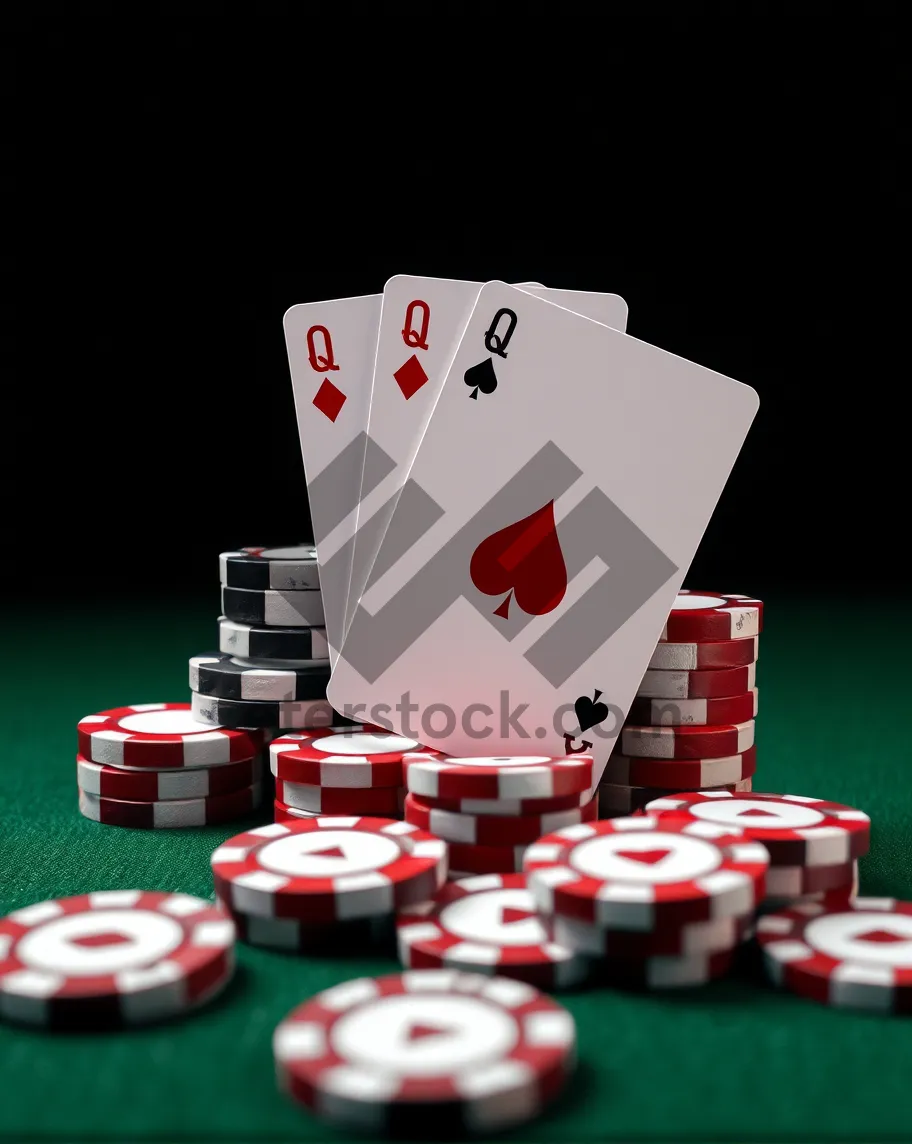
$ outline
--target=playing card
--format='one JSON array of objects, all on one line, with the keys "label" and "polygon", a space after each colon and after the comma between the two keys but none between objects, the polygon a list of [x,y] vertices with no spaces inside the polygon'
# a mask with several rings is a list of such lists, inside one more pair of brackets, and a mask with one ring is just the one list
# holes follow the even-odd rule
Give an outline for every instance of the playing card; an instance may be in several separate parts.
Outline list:
[{"label": "playing card", "polygon": [[[404,508],[416,523],[428,528],[436,518],[421,491],[406,483],[408,474],[448,369],[482,283],[399,275],[388,280],[384,290],[367,428],[372,448],[391,469],[385,480],[371,488],[371,480],[362,481],[351,563],[351,579],[346,610],[346,628],[367,581],[400,494],[405,498]],[[523,289],[618,329],[626,329],[627,305],[618,295],[551,289],[525,283]],[[365,469],[365,477],[375,477]]]},{"label": "playing card", "polygon": [[388,472],[380,452],[368,447],[367,426],[371,378],[381,306],[381,294],[295,305],[284,314],[284,325],[298,427],[319,566],[327,638],[331,663],[335,663],[342,640],[346,594],[349,582],[356,510],[362,482],[368,490]]},{"label": "playing card", "polygon": [[417,527],[401,497],[352,623],[328,691],[334,706],[457,755],[560,755],[592,750],[599,777],[661,629],[759,404],[756,393],[744,385],[497,281],[483,286],[408,477],[437,514],[430,528]]}]

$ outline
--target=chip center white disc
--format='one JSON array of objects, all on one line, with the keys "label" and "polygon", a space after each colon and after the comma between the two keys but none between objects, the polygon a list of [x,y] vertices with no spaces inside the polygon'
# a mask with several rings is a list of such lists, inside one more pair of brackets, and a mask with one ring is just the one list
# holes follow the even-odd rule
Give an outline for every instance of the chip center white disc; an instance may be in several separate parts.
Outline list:
[{"label": "chip center white disc", "polygon": [[689,814],[696,818],[738,830],[795,830],[816,827],[826,822],[825,816],[808,804],[736,798],[724,799],[714,800],[690,804],[687,809]]},{"label": "chip center white disc", "polygon": [[164,709],[160,710],[133,713],[119,719],[118,726],[122,731],[154,735],[177,735],[211,733],[213,728],[196,721],[189,710]]},{"label": "chip center white disc", "polygon": [[173,919],[142,909],[126,910],[99,910],[66,916],[39,926],[22,937],[17,946],[17,957],[32,969],[70,977],[102,976],[147,966],[168,956],[184,942],[184,930]]},{"label": "chip center white disc", "polygon": [[[897,969],[912,969],[912,916],[900,914],[889,914],[876,911],[854,911],[837,914],[825,914],[807,924],[804,929],[804,940],[813,950],[836,960],[887,966]],[[885,935],[891,935],[892,940],[885,940]],[[866,939],[865,935],[877,935]]]},{"label": "chip center white disc", "polygon": [[[440,913],[439,923],[447,932],[469,941],[502,946],[533,946],[548,941],[546,931],[537,915],[533,897],[529,890],[521,888],[493,890],[469,895],[447,905]],[[509,911],[513,910],[529,913],[528,917],[511,921]]]},{"label": "chip center white disc", "polygon": [[684,835],[644,831],[596,836],[575,846],[570,855],[570,865],[585,876],[602,881],[624,881],[642,883],[666,884],[693,880],[720,868],[722,854],[717,847],[697,838]]},{"label": "chip center white disc", "polygon": [[728,606],[728,601],[718,596],[700,595],[679,595],[675,599],[672,611],[718,608]]},{"label": "chip center white disc", "polygon": [[335,734],[315,739],[310,743],[313,748],[329,755],[346,755],[359,756],[412,751],[421,745],[416,741],[390,733],[365,733]]},{"label": "chip center white disc", "polygon": [[388,865],[402,856],[402,850],[393,839],[379,834],[355,831],[326,829],[300,834],[291,834],[269,843],[257,852],[258,865],[273,872],[295,878],[332,878],[375,870]]},{"label": "chip center white disc", "polygon": [[394,995],[353,1010],[335,1022],[331,1036],[332,1048],[344,1060],[369,1072],[424,1077],[452,1074],[467,1068],[474,1070],[502,1061],[514,1048],[518,1040],[517,1024],[508,1014],[474,996]]}]

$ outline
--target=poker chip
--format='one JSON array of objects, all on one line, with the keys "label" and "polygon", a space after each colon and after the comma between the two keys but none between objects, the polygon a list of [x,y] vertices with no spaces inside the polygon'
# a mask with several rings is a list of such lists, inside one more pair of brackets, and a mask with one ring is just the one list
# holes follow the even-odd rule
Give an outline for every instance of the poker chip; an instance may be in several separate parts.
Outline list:
[{"label": "poker chip", "polygon": [[[663,797],[673,797],[681,792],[681,788],[664,789],[653,786],[634,786],[601,782],[597,789],[600,796],[600,806],[603,811],[611,811],[615,813],[630,813],[646,810],[654,800]],[[752,779],[748,778],[733,784],[726,784],[708,789],[735,792],[748,792],[752,790]]]},{"label": "poker chip", "polygon": [[[561,915],[611,928],[651,932],[664,925],[673,926],[725,917],[744,916],[762,899],[769,856],[763,845],[738,832],[708,823],[642,816],[602,820],[566,828],[543,838],[526,849],[524,868],[539,910],[548,916]],[[465,868],[453,857],[454,866]]]},{"label": "poker chip", "polygon": [[86,793],[111,799],[144,802],[170,801],[180,799],[198,799],[242,790],[262,781],[264,767],[259,758],[208,768],[184,768],[160,771],[148,770],[129,770],[125,768],[108,766],[89,761],[77,755],[77,784]]},{"label": "poker chip", "polygon": [[770,976],[774,982],[817,1001],[834,1006],[880,1012],[912,1013],[912,903],[892,899],[856,898],[832,908],[820,903],[803,903],[759,918],[756,935]]},{"label": "poker chip", "polygon": [[591,756],[582,754],[565,757],[513,757],[441,758],[438,753],[414,752],[402,756],[408,790],[420,797],[447,799],[549,799],[588,790],[592,782],[593,761]]},{"label": "poker chip", "polygon": [[276,783],[276,801],[282,803],[287,807],[320,814],[348,814],[375,815],[379,817],[398,817],[402,811],[402,801],[401,788],[386,787],[374,788],[332,788],[293,783],[278,779]]},{"label": "poker chip", "polygon": [[466,814],[478,816],[496,816],[517,817],[549,814],[584,807],[591,799],[589,789],[554,798],[534,799],[437,799],[423,794],[419,796],[421,803],[428,807],[460,814]]},{"label": "poker chip", "polygon": [[447,870],[447,844],[405,822],[369,817],[317,817],[270,824],[236,835],[213,852],[211,862],[217,895],[235,912],[265,917],[293,917],[313,923],[388,913],[402,906],[431,898],[445,881]]},{"label": "poker chip", "polygon": [[391,915],[338,921],[328,924],[313,924],[292,918],[269,918],[230,912],[239,940],[252,946],[298,953],[348,952],[368,946],[378,946],[389,941],[392,936]]},{"label": "poker chip", "polygon": [[320,817],[319,813],[300,810],[289,806],[278,800],[274,800],[274,818],[275,822],[292,821],[299,818],[315,818]]},{"label": "poker chip", "polygon": [[749,837],[764,844],[770,855],[772,864],[778,866],[829,866],[848,863],[868,852],[870,841],[870,819],[864,812],[842,804],[805,796],[758,793],[694,792],[655,800],[647,806],[651,815],[682,817],[692,822],[706,823],[742,831]]},{"label": "poker chip", "polygon": [[674,642],[735,640],[756,637],[762,629],[763,603],[745,595],[699,592],[682,589],[678,594],[661,635],[661,640]]},{"label": "poker chip", "polygon": [[84,717],[78,723],[78,751],[83,758],[104,765],[132,768],[170,769],[184,767],[194,768],[219,766],[254,758],[262,748],[262,734],[256,729],[231,729],[220,726],[202,727],[192,713],[191,705],[184,703],[159,703],[120,707]]},{"label": "poker chip", "polygon": [[644,959],[658,957],[689,957],[731,950],[749,939],[754,934],[755,920],[753,912],[742,916],[717,918],[712,920],[662,928],[652,933],[642,933],[601,927],[577,920],[558,916],[548,919],[547,930],[560,947],[565,947],[589,958]]},{"label": "poker chip", "polygon": [[625,725],[622,729],[618,744],[622,755],[666,759],[693,759],[721,757],[743,753],[754,745],[755,721],[751,719],[743,723],[706,726],[689,725],[665,727]]},{"label": "poker chip", "polygon": [[329,660],[329,651],[325,629],[321,627],[301,628],[276,628],[239,623],[222,616],[219,620],[219,648],[222,653],[252,659],[263,659],[305,663]]},{"label": "poker chip", "polygon": [[136,801],[113,799],[92,794],[79,788],[79,809],[83,816],[96,822],[119,827],[154,829],[195,827],[227,822],[251,813],[261,803],[262,789],[258,783],[241,790],[203,798],[162,801]]},{"label": "poker chip", "polygon": [[245,589],[286,591],[309,590],[319,590],[320,582],[316,548],[312,545],[270,548],[254,547],[221,553],[219,557],[221,585]]},{"label": "poker chip", "polygon": [[691,988],[707,984],[725,975],[732,968],[735,958],[735,949],[729,949],[710,953],[681,956],[659,956],[641,959],[604,957],[592,962],[593,976],[597,983],[633,989]]},{"label": "poker chip", "polygon": [[233,974],[235,929],[231,919],[213,905],[185,894],[134,890],[97,892],[38,903],[12,912],[0,920],[0,1015],[11,1020],[52,1028],[93,1028],[147,1023],[199,1006],[221,990]]},{"label": "poker chip", "polygon": [[616,753],[609,757],[603,773],[603,781],[629,786],[653,787],[683,790],[694,790],[707,787],[717,787],[738,783],[753,776],[756,771],[756,747],[752,746],[742,753],[716,758],[667,760],[644,757],[632,757]]},{"label": "poker chip", "polygon": [[715,699],[650,699],[639,697],[634,698],[627,717],[631,723],[655,726],[669,726],[689,724],[705,726],[723,724],[740,724],[755,717],[758,709],[758,688],[740,695]]},{"label": "poker chip", "polygon": [[809,894],[822,893],[846,887],[851,887],[856,876],[856,862],[820,866],[779,866],[772,864],[767,874],[766,891],[766,899],[778,899],[789,900]]},{"label": "poker chip", "polygon": [[[815,892],[808,895],[806,900],[821,902],[829,907],[843,903],[847,900],[858,896],[860,887],[859,864],[857,860],[852,864],[852,878],[851,882],[828,890]],[[769,894],[766,901],[770,901]]]},{"label": "poker chip", "polygon": [[270,768],[277,778],[291,782],[338,788],[399,787],[403,785],[402,755],[421,746],[415,740],[382,731],[366,730],[362,724],[349,727],[332,727],[310,734],[284,734],[270,744]]},{"label": "poker chip", "polygon": [[449,860],[455,868],[471,874],[518,873],[522,872],[526,846],[520,845],[511,846],[481,845],[458,843],[449,843]]},{"label": "poker chip", "polygon": [[636,691],[637,697],[673,699],[704,699],[737,696],[753,689],[756,681],[756,664],[715,670],[683,671],[659,670],[647,670]]},{"label": "poker chip", "polygon": [[555,1001],[524,982],[450,970],[423,970],[381,977],[353,979],[319,993],[291,1012],[276,1028],[273,1044],[279,1086],[322,1118],[353,1129],[430,1138],[445,1123],[447,1133],[487,1133],[531,1120],[559,1094],[574,1066],[576,1037],[573,1016]]},{"label": "poker chip", "polygon": [[405,819],[439,837],[451,842],[500,846],[518,844],[528,844],[547,834],[563,827],[596,819],[598,814],[598,796],[581,807],[542,815],[512,816],[479,816],[442,810],[429,806],[414,795],[410,794],[405,797],[404,809]]},{"label": "poker chip", "polygon": [[189,683],[192,691],[205,695],[221,698],[256,701],[292,701],[325,699],[330,673],[328,662],[319,662],[303,667],[278,668],[219,653],[211,653],[207,655],[191,657],[189,661]]},{"label": "poker chip", "polygon": [[194,719],[202,723],[239,729],[248,728],[316,728],[329,726],[336,721],[336,715],[327,699],[280,702],[224,699],[193,692],[191,696],[191,711]]},{"label": "poker chip", "polygon": [[504,975],[550,991],[579,985],[587,976],[588,962],[549,937],[535,909],[534,901],[522,874],[488,874],[446,884],[432,901],[401,910],[396,921],[400,962],[410,969],[448,968],[480,973]]},{"label": "poker chip", "polygon": [[244,624],[262,624],[273,627],[302,627],[311,628],[324,626],[324,615],[322,594],[319,590],[284,591],[238,588],[222,586],[221,591],[222,611],[227,618]]},{"label": "poker chip", "polygon": [[649,661],[648,669],[670,671],[698,671],[740,667],[755,663],[759,653],[759,637],[751,639],[741,639],[679,643],[662,642],[658,643]]}]

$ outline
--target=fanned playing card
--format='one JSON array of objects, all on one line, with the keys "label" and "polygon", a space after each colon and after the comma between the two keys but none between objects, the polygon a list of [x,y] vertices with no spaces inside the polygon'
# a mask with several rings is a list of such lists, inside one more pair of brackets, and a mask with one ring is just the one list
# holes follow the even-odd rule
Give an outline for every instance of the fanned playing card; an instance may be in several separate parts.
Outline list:
[{"label": "fanned playing card", "polygon": [[[482,283],[397,274],[387,282],[384,290],[367,428],[375,466],[365,466],[356,519],[346,617],[346,628],[363,590],[400,496],[405,498],[404,508],[418,525],[430,527],[435,513],[420,489],[407,483],[408,472],[428,423],[447,370],[470,315]],[[627,305],[619,295],[549,289],[533,284],[523,284],[523,289],[622,331],[626,327]],[[383,481],[376,482],[376,469],[382,463],[390,468]],[[484,393],[488,380],[479,376],[478,393]]]},{"label": "fanned playing card", "polygon": [[599,777],[689,564],[756,412],[759,398],[749,387],[500,282],[483,286],[408,477],[426,501],[432,524],[412,519],[405,495],[399,499],[366,589],[353,618],[328,691],[334,705],[456,755],[567,755],[591,749]]},{"label": "fanned playing card", "polygon": [[381,308],[381,294],[295,305],[284,315],[284,328],[295,402],[295,407],[319,566],[327,637],[331,663],[335,664],[342,641],[346,595],[350,576],[356,510],[363,476],[367,488],[386,473],[374,450],[369,449],[366,432],[372,368]]}]

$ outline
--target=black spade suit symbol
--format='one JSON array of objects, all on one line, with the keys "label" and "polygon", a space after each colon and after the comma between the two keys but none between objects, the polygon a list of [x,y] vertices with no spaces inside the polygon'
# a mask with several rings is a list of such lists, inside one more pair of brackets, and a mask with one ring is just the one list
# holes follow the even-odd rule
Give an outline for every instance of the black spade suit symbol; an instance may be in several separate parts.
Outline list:
[{"label": "black spade suit symbol", "polygon": [[602,691],[595,690],[593,700],[584,695],[575,700],[574,709],[578,721],[580,733],[600,723],[608,716],[609,710],[606,704],[598,701]]},{"label": "black spade suit symbol", "polygon": [[493,393],[496,389],[498,384],[491,358],[486,358],[484,361],[467,369],[464,374],[464,381],[466,385],[472,387],[473,391],[470,395],[470,399],[476,399],[479,391],[486,395]]}]

